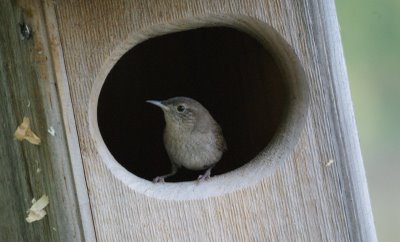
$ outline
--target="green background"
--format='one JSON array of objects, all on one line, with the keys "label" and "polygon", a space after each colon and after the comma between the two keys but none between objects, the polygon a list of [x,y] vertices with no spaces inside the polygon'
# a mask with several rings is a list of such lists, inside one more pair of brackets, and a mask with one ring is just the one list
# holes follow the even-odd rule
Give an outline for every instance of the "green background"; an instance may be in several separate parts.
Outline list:
[{"label": "green background", "polygon": [[336,4],[347,67],[361,146],[368,182],[375,223],[379,241],[400,241],[400,133],[400,29],[400,0],[336,0]]}]

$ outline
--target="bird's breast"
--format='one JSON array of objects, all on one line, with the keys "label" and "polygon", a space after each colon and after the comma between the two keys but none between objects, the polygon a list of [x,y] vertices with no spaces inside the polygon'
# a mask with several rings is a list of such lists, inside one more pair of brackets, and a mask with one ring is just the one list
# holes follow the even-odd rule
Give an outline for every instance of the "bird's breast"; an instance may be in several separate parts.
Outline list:
[{"label": "bird's breast", "polygon": [[187,169],[198,170],[204,169],[218,162],[222,155],[222,151],[218,149],[216,142],[216,136],[211,132],[199,133],[193,132],[187,132],[180,130],[169,130],[166,128],[164,132],[164,142],[166,150],[171,161],[178,165],[186,167]]}]

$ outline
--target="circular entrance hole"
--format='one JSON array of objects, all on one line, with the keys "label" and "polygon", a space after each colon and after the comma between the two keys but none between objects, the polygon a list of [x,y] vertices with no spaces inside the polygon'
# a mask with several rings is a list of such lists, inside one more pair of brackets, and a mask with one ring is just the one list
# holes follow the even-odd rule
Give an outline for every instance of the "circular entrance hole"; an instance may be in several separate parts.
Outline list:
[{"label": "circular entrance hole", "polygon": [[[249,162],[268,146],[289,112],[290,90],[284,68],[278,64],[276,56],[272,54],[257,40],[248,34],[230,27],[204,27],[195,29],[167,34],[151,38],[133,47],[118,60],[107,76],[100,92],[97,109],[97,117],[100,133],[108,149],[118,163],[134,174],[150,181],[155,177],[170,172],[171,165],[163,144],[162,135],[165,123],[162,110],[145,102],[150,99],[161,100],[177,96],[185,96],[194,98],[206,107],[214,118],[221,126],[227,143],[228,149],[211,173],[215,176],[234,170]],[[178,182],[196,179],[201,172],[181,169],[178,174],[166,180],[168,182]]]}]

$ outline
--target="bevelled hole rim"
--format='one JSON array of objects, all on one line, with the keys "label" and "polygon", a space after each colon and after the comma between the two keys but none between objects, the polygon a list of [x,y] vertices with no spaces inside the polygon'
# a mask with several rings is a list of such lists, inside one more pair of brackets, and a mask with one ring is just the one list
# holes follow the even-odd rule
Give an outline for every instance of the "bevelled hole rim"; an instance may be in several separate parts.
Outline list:
[{"label": "bevelled hole rim", "polygon": [[[276,132],[286,108],[288,97],[282,74],[274,59],[259,42],[249,35],[232,28],[214,26],[197,28],[155,37],[140,43],[124,54],[113,67],[103,84],[98,103],[98,121],[103,140],[116,160],[129,171],[138,176],[150,180],[157,176],[170,172],[171,165],[161,138],[165,124],[162,112],[158,107],[151,106],[145,101],[156,98],[163,99],[183,95],[194,98],[204,105],[221,126],[228,148],[212,171],[213,176],[222,174],[241,167],[253,158],[265,148]],[[195,180],[204,171],[191,171],[181,168],[177,174],[167,179],[168,182],[178,182]],[[132,162],[132,158],[141,162]]]},{"label": "bevelled hole rim", "polygon": [[[265,23],[250,17],[240,16],[209,16],[203,18],[184,20],[171,24],[163,24],[150,27],[144,31],[132,34],[125,42],[118,46],[103,66],[96,79],[92,91],[89,112],[89,125],[92,136],[99,154],[100,161],[104,163],[114,177],[134,191],[159,199],[174,200],[199,199],[229,193],[241,188],[250,186],[270,175],[280,163],[287,159],[288,155],[293,151],[303,129],[308,112],[308,102],[309,90],[303,69],[298,58],[289,44],[272,27]],[[152,38],[178,32],[200,28],[215,27],[215,26],[231,28],[243,32],[256,39],[274,58],[282,73],[288,97],[284,114],[281,121],[268,145],[250,161],[241,167],[223,174],[216,176],[205,182],[188,181],[184,182],[155,184],[150,181],[133,174],[118,163],[105,144],[100,132],[97,118],[98,98],[106,78],[119,59],[130,50],[141,43]]]}]

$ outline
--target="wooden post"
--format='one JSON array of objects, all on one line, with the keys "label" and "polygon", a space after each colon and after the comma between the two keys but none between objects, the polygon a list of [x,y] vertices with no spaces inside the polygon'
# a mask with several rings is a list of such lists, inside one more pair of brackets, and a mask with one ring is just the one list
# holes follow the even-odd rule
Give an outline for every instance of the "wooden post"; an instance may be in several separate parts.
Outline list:
[{"label": "wooden post", "polygon": [[[14,3],[0,3],[0,67],[1,141],[0,198],[0,241],[251,241],[376,241],[376,237],[352,107],[337,19],[333,0],[195,1],[175,0],[171,1],[103,0],[98,1],[68,0],[62,1],[37,0]],[[139,120],[149,113],[143,99],[151,95],[174,95],[173,90],[185,91],[204,99],[222,121],[233,146],[220,166],[223,170],[209,181],[202,183],[191,181],[160,184],[153,184],[144,172],[132,170],[117,158],[99,124],[100,105],[111,105],[109,116],[130,111],[132,123],[150,125],[153,119]],[[266,50],[254,52],[256,48],[239,36],[235,41],[242,41],[241,64],[229,66],[224,62],[235,56],[222,58],[217,69],[188,67],[188,76],[180,75],[185,69],[176,68],[175,64],[184,65],[189,58],[198,58],[200,64],[208,60],[200,55],[210,49],[196,42],[200,35],[183,44],[193,48],[195,41],[201,48],[191,52],[182,51],[183,45],[168,45],[174,41],[174,36],[163,42],[165,35],[202,28],[204,35],[210,27],[233,29],[257,41]],[[158,37],[159,47],[167,46],[186,61],[174,62],[180,58],[170,58],[171,67],[150,70],[163,78],[172,67],[175,78],[165,82],[142,75],[144,82],[134,88],[139,79],[123,79],[141,65],[126,63],[125,74],[110,81],[109,76],[131,49]],[[134,90],[123,106],[110,99],[98,102],[107,78],[111,86],[122,78],[127,90]],[[31,118],[31,127],[43,141],[39,146],[14,140],[12,135],[24,116]],[[46,193],[50,201],[46,208],[47,216],[31,225],[25,221],[25,211],[30,207],[32,198],[37,198]],[[113,147],[136,150],[148,148],[146,142],[136,140],[150,130],[127,125],[123,128],[136,132],[127,140],[112,138]],[[211,73],[223,76],[224,72],[232,72],[228,79],[218,77],[210,85],[197,80],[186,87],[176,84],[189,76],[194,78]],[[232,111],[227,100],[231,100],[244,117],[239,135],[233,132],[236,120],[225,121]],[[261,150],[232,169],[228,161],[245,157],[247,146],[261,144],[266,140]],[[132,156],[126,162],[156,167],[166,162],[160,154],[160,163]],[[24,23],[32,28],[32,38],[24,38],[19,35]],[[221,100],[204,93],[210,86],[218,88]],[[263,112],[277,106],[279,118],[269,116]],[[275,122],[270,138],[262,135],[270,130],[262,125]],[[140,57],[155,62],[163,60],[160,55],[149,58],[145,54]],[[150,152],[162,154],[162,146],[155,146]],[[155,53],[151,46],[144,53]],[[55,136],[47,132],[51,128],[55,130]],[[122,127],[108,127],[112,132]],[[139,116],[133,110],[142,110]]]},{"label": "wooden post", "polygon": [[[93,231],[87,193],[76,135],[75,124],[68,118],[73,117],[63,63],[60,53],[60,47],[54,35],[59,33],[52,30],[56,21],[49,16],[49,10],[54,8],[38,1],[0,1],[0,17],[1,21],[0,32],[0,121],[1,127],[0,144],[0,241],[78,241],[91,240]],[[45,209],[47,215],[41,220],[31,223],[26,222],[27,211],[32,205],[33,198],[37,200],[45,194],[49,199],[49,204]],[[32,131],[41,139],[40,145],[34,145],[26,141],[17,141],[14,137],[14,133],[25,117],[29,118]],[[69,117],[64,114],[71,113]]]}]

